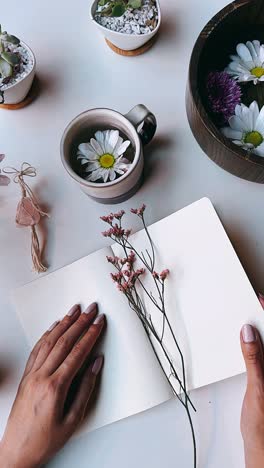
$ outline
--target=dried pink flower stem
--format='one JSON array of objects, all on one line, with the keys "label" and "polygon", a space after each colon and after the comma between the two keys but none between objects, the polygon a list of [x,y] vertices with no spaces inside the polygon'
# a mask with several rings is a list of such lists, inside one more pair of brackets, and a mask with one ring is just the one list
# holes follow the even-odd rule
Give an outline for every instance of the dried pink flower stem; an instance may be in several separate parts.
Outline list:
[{"label": "dried pink flower stem", "polygon": [[[122,247],[124,254],[124,258],[114,257],[107,257],[107,260],[116,268],[117,273],[111,275],[119,290],[124,293],[132,310],[136,313],[143,326],[153,350],[173,392],[184,407],[187,413],[192,435],[194,454],[194,468],[197,466],[196,443],[195,435],[189,405],[196,411],[194,406],[187,393],[186,378],[186,373],[184,357],[166,312],[165,303],[165,282],[169,274],[169,270],[165,269],[160,273],[155,272],[155,248],[144,218],[145,204],[140,209],[131,209],[132,213],[137,215],[142,221],[143,226],[150,244],[150,253],[146,248],[146,255],[137,251],[128,239],[131,233],[131,229],[124,229],[122,225],[122,219],[125,213],[123,210],[117,213],[111,213],[100,218],[109,225],[109,229],[101,234],[108,237]],[[182,381],[177,372],[172,359],[162,341],[167,326],[180,357],[182,370]],[[154,326],[151,316],[147,311],[144,303],[138,292],[137,283],[143,291],[162,315],[162,324],[160,333]],[[153,292],[147,290],[141,278],[145,271],[150,274],[154,283],[159,298],[154,297]],[[169,377],[165,372],[154,344],[153,339],[160,347],[170,367],[171,373]],[[174,377],[182,392],[183,396],[177,392],[171,381],[171,376]],[[136,270],[134,265],[137,258],[145,267]]]}]

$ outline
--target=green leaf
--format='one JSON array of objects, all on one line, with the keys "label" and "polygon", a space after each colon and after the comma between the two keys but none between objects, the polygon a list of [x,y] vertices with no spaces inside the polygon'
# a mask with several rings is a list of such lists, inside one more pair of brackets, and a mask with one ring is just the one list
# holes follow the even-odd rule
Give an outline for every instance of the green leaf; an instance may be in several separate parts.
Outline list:
[{"label": "green leaf", "polygon": [[111,17],[118,17],[122,16],[125,13],[126,9],[126,5],[125,7],[124,3],[117,3],[113,6],[112,13]]},{"label": "green leaf", "polygon": [[5,38],[6,41],[12,44],[16,45],[20,44],[20,38],[19,40],[16,36],[12,35],[7,35]]},{"label": "green leaf", "polygon": [[5,52],[5,51],[1,53],[1,57],[12,66],[17,65],[19,63],[19,59],[17,55],[13,53],[7,52]]},{"label": "green leaf", "polygon": [[103,10],[99,13],[102,16],[111,16],[112,14],[112,5],[109,5],[108,7]]},{"label": "green leaf", "polygon": [[110,0],[100,0],[98,3],[99,6],[105,6],[108,2]]},{"label": "green leaf", "polygon": [[12,76],[13,70],[11,65],[6,61],[0,57],[0,75],[4,78]]},{"label": "green leaf", "polygon": [[129,0],[128,5],[130,7],[134,9],[138,9],[142,7],[142,0]]}]

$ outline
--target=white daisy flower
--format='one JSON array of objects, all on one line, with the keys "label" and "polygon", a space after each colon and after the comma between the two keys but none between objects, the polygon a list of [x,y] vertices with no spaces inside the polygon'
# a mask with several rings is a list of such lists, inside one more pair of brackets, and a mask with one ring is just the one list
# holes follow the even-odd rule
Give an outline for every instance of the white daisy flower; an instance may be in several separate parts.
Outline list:
[{"label": "white daisy flower", "polygon": [[264,81],[264,45],[259,42],[257,39],[252,42],[249,41],[245,44],[241,43],[237,45],[236,51],[238,55],[231,55],[232,62],[228,66],[225,71],[231,75],[240,82],[246,82],[253,81],[255,85],[260,81]]},{"label": "white daisy flower", "polygon": [[95,134],[95,138],[91,138],[90,143],[81,143],[78,148],[77,157],[81,162],[81,164],[86,164],[85,172],[90,173],[85,179],[92,182],[102,178],[104,182],[112,181],[119,175],[123,175],[128,169],[131,164],[131,162],[124,158],[123,155],[131,143],[128,140],[124,141],[122,137],[120,137],[118,130],[108,130],[104,131],[97,131]]},{"label": "white daisy flower", "polygon": [[229,127],[225,127],[221,129],[222,133],[235,144],[242,147],[244,149],[249,150],[258,155],[264,157],[264,105],[260,111],[257,102],[253,101],[248,108],[243,104],[235,106],[235,115],[229,119]]}]

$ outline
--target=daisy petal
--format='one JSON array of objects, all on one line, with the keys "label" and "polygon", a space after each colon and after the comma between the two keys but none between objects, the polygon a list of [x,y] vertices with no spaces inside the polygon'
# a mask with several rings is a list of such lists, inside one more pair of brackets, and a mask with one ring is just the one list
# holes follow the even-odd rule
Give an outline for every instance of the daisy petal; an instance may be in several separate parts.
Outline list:
[{"label": "daisy petal", "polygon": [[232,129],[240,131],[248,131],[247,123],[242,120],[242,117],[238,117],[237,115],[233,116],[229,119],[229,124]]},{"label": "daisy petal", "polygon": [[246,45],[250,52],[251,56],[253,60],[258,58],[258,53],[257,53],[254,45],[253,42],[249,41],[248,42],[247,40]]},{"label": "daisy petal", "polygon": [[241,43],[239,44],[238,44],[236,49],[237,51],[237,53],[244,62],[247,62],[252,61],[252,57],[248,48],[245,44]]},{"label": "daisy petal", "polygon": [[249,108],[253,115],[253,124],[254,122],[253,128],[255,128],[256,124],[259,114],[259,107],[257,102],[255,101],[254,101],[250,104]]},{"label": "daisy petal", "polygon": [[253,43],[257,56],[259,56],[260,46],[260,41],[258,40],[253,40]]},{"label": "daisy petal", "polygon": [[251,114],[249,112],[248,108],[243,104],[241,104],[241,116],[240,118],[243,123],[244,123],[246,131],[247,130],[248,130],[252,131],[251,118]]},{"label": "daisy petal", "polygon": [[94,161],[96,162],[88,162],[87,167],[85,169],[86,172],[89,172],[97,170],[99,167],[100,169],[100,165],[98,161]]},{"label": "daisy petal", "polygon": [[225,127],[221,129],[221,131],[225,137],[230,139],[241,140],[243,135],[241,131],[232,129],[233,128],[227,127]]},{"label": "daisy petal", "polygon": [[122,137],[121,139],[120,135],[119,137],[114,149],[113,150],[114,155],[123,142],[124,141]]},{"label": "daisy petal", "polygon": [[88,163],[90,161],[88,159],[84,158],[82,157],[84,156],[78,156],[77,159],[80,160],[80,164],[83,165]]},{"label": "daisy petal", "polygon": [[119,139],[119,131],[117,130],[112,130],[109,136],[107,144],[108,144],[108,148],[106,148],[106,152],[112,154],[114,154],[113,150],[114,150]]},{"label": "daisy petal", "polygon": [[115,170],[114,169],[110,169],[109,177],[110,181],[111,181],[115,180],[116,176]]},{"label": "daisy petal", "polygon": [[254,130],[255,130],[262,134],[263,137],[264,135],[264,106],[263,106],[260,112],[256,121],[255,127]]},{"label": "daisy petal", "polygon": [[264,45],[261,45],[259,53],[260,65],[262,65],[264,61]]},{"label": "daisy petal", "polygon": [[254,153],[260,156],[264,157],[264,142],[252,151],[254,152]]},{"label": "daisy petal", "polygon": [[90,159],[90,158],[96,154],[94,150],[90,144],[91,143],[81,143],[78,147],[78,153],[80,153]]},{"label": "daisy petal", "polygon": [[120,156],[124,154],[129,146],[130,146],[131,142],[128,140],[127,140],[123,142],[119,147],[115,149],[115,156]]},{"label": "daisy petal", "polygon": [[102,177],[103,175],[103,181],[106,183],[108,179],[110,171],[109,169],[103,169],[102,173],[103,171]]},{"label": "daisy petal", "polygon": [[96,139],[99,143],[104,153],[106,152],[105,149],[105,132],[99,131],[98,130],[95,134],[95,137]]},{"label": "daisy petal", "polygon": [[104,154],[104,152],[100,144],[96,139],[92,138],[90,141],[91,145],[93,148],[95,153],[100,156],[103,154]]},{"label": "daisy petal", "polygon": [[91,174],[86,177],[86,180],[93,182],[97,180],[102,178],[102,172],[101,168],[96,170],[92,172],[91,173]]}]

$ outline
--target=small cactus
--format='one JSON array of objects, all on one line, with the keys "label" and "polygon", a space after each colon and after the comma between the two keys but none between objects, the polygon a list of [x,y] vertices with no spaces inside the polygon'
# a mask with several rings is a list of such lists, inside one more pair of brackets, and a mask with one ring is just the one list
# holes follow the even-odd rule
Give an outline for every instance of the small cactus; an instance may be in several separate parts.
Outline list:
[{"label": "small cactus", "polygon": [[13,46],[17,46],[20,44],[20,40],[14,35],[10,35],[5,31],[2,32],[1,24],[0,27],[0,77],[2,80],[10,78],[13,75],[15,67],[18,65],[20,60],[17,54],[12,51]]}]

